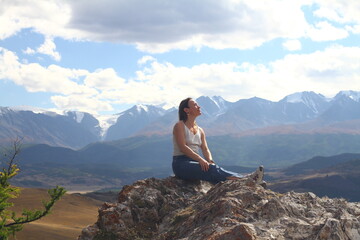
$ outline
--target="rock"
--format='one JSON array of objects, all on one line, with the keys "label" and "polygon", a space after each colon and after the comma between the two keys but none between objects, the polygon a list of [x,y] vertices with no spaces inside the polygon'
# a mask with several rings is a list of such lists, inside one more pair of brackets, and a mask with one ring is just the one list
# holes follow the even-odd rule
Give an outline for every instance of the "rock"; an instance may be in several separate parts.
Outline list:
[{"label": "rock", "polygon": [[188,182],[172,177],[164,179],[151,178],[135,182],[132,186],[125,186],[119,194],[118,203],[104,203],[99,210],[99,218],[95,224],[84,229],[78,239],[82,240],[105,239],[114,239],[193,240],[230,240],[239,239],[243,240],[266,239],[345,239],[360,239],[360,203],[351,203],[341,199],[318,198],[314,193],[299,193],[291,192],[284,194],[277,193],[263,188],[249,181],[239,180],[228,181],[213,185],[204,181]]}]

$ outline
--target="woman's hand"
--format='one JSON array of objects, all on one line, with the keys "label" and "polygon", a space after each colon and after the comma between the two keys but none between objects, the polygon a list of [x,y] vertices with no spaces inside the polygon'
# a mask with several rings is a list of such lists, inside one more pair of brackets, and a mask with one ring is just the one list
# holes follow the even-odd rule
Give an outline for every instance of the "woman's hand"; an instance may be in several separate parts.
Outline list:
[{"label": "woman's hand", "polygon": [[204,171],[208,171],[209,169],[209,165],[210,163],[203,159],[201,159],[198,161],[203,172]]}]

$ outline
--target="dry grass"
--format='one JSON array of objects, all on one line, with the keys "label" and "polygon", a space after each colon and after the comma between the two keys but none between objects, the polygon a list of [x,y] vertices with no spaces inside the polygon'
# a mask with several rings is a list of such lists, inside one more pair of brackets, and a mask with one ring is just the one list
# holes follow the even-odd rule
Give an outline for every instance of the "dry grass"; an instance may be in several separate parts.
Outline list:
[{"label": "dry grass", "polygon": [[[51,214],[35,222],[24,225],[24,228],[21,232],[17,233],[14,239],[21,240],[58,240],[77,239],[83,228],[96,222],[98,214],[98,209],[102,202],[83,196],[71,194],[66,194],[55,204]],[[12,201],[15,203],[13,210],[19,213],[25,208],[28,209],[40,209],[42,205],[41,201],[50,199],[47,195],[47,190],[43,189],[27,188],[22,189],[20,197]]]}]

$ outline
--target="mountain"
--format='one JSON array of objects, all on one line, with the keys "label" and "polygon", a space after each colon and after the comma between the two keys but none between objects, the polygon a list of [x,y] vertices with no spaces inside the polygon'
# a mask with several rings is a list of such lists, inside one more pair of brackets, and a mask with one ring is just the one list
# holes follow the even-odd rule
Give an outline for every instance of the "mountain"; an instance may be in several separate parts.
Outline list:
[{"label": "mountain", "polygon": [[[219,135],[238,134],[246,131],[259,129],[256,134],[260,131],[264,131],[265,135],[267,131],[274,131],[274,127],[278,126],[283,130],[282,126],[286,125],[291,127],[288,130],[294,132],[311,130],[311,131],[320,129],[324,132],[324,126],[329,128],[329,124],[338,123],[333,121],[323,121],[320,117],[336,102],[314,92],[300,92],[289,95],[277,102],[273,102],[268,100],[255,97],[248,99],[242,99],[236,102],[229,102],[220,97],[207,97],[203,96],[196,99],[201,107],[202,116],[198,118],[198,122],[206,131],[207,135]],[[142,130],[139,134],[149,135],[155,132],[151,130],[151,126],[163,126],[157,132],[170,130],[177,119],[177,114],[174,112],[170,121],[163,121],[162,117],[159,118],[150,125]],[[354,118],[346,116],[341,121]],[[166,119],[170,119],[168,115]]]},{"label": "mountain", "polygon": [[101,135],[101,130],[102,130],[100,126],[99,121],[97,118],[92,115],[88,113],[75,111],[67,111],[66,113],[65,111],[65,116],[72,119],[78,123],[79,123],[81,127],[88,131],[92,134],[97,137],[100,135]]},{"label": "mountain", "polygon": [[197,103],[201,106],[202,115],[206,118],[211,119],[215,118],[224,113],[232,106],[232,103],[225,100],[222,97],[218,96],[209,97],[207,96],[202,96],[196,99]]},{"label": "mountain", "polygon": [[256,129],[287,124],[294,124],[306,122],[315,118],[324,111],[329,105],[329,104],[326,98],[320,94],[317,94],[313,92],[304,92],[300,93],[295,93],[286,97],[278,102],[274,102],[259,98],[256,97],[237,101],[232,106],[229,111],[220,116],[217,120],[212,122],[212,128],[215,128],[217,124],[220,129],[225,129],[224,133],[233,131],[238,132],[254,129]]},{"label": "mountain", "polygon": [[77,148],[99,140],[97,134],[99,131],[97,119],[87,113],[75,112],[66,112],[63,114],[59,114],[47,111],[39,112],[27,110],[20,110],[4,107],[0,107],[0,136],[1,142],[10,142],[17,138],[22,138],[24,143],[43,143],[56,146],[63,146]]},{"label": "mountain", "polygon": [[319,116],[323,121],[330,122],[337,122],[358,119],[360,119],[360,92],[348,91],[341,91],[334,97],[330,106],[324,113]]},{"label": "mountain", "polygon": [[324,112],[328,108],[330,104],[328,99],[323,96],[323,95],[312,92],[302,92],[300,93],[295,93],[288,96],[278,102],[280,106],[279,109],[280,110],[284,120],[289,123],[299,123],[307,121],[315,118]]},{"label": "mountain", "polygon": [[163,179],[152,178],[138,181],[131,185],[123,187],[116,202],[103,204],[99,211],[99,216],[97,222],[83,229],[78,240],[97,239],[152,239],[156,240],[175,239],[196,239],[200,240],[213,239],[244,239],[248,240],[263,239],[306,239],[310,240],[323,239],[355,240],[360,238],[360,222],[359,211],[360,203],[350,203],[344,200],[321,198],[310,192],[303,193],[289,192],[282,194],[268,190],[256,185],[252,181],[242,180],[228,181],[214,185],[200,181],[191,182],[183,181],[174,177]]},{"label": "mountain", "polygon": [[[208,136],[231,135],[235,136],[281,134],[312,134],[316,133],[327,134],[360,134],[360,92],[352,91],[341,91],[334,97],[329,99],[320,94],[312,92],[300,92],[291,94],[277,102],[259,98],[241,99],[235,102],[229,102],[218,96],[209,97],[203,96],[196,99],[202,109],[202,116],[197,119],[200,126],[204,128]],[[0,141],[4,143],[10,142],[17,137],[23,137],[24,143],[41,143],[78,149],[90,143],[101,141],[112,141],[133,136],[147,136],[171,134],[172,128],[179,116],[175,108],[166,110],[159,106],[145,105],[140,104],[120,113],[109,116],[95,116],[87,113],[72,111],[58,113],[36,109],[12,108],[0,107]]]},{"label": "mountain", "polygon": [[164,115],[167,111],[159,107],[147,105],[136,105],[131,108],[118,114],[109,116],[94,116],[86,112],[68,111],[59,113],[45,110],[25,107],[14,108],[4,107],[0,107],[0,142],[4,143],[8,143],[17,138],[23,139],[23,143],[29,144],[46,144],[56,146],[68,147],[78,149],[92,143],[105,140],[115,140],[134,135],[143,128],[147,126],[160,117]]},{"label": "mountain", "polygon": [[[300,92],[289,95],[282,99],[280,102],[287,105],[288,106],[294,103],[299,106],[301,105],[303,109],[309,113],[313,113],[309,115],[305,114],[300,114],[306,117],[311,118],[317,114],[321,113],[329,106],[329,102],[330,100],[325,97],[321,94],[317,94],[313,92],[308,92],[304,91],[306,92]],[[286,107],[283,108],[286,109]]]},{"label": "mountain", "polygon": [[139,131],[146,126],[150,124],[160,117],[164,115],[166,111],[162,108],[154,106],[148,105],[136,105],[131,108],[119,114],[116,123],[109,127],[105,136],[106,141],[116,140],[128,137],[133,135]]}]

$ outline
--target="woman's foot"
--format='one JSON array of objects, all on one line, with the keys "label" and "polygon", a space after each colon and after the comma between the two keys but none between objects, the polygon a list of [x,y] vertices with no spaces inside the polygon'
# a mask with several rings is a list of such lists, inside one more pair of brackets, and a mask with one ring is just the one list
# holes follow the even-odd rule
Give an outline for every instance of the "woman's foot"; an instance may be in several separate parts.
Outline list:
[{"label": "woman's foot", "polygon": [[261,186],[265,189],[267,189],[267,182],[263,180],[259,185]]}]

